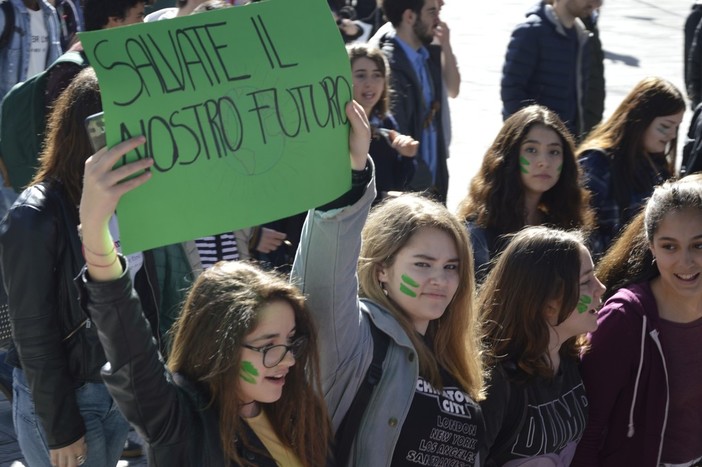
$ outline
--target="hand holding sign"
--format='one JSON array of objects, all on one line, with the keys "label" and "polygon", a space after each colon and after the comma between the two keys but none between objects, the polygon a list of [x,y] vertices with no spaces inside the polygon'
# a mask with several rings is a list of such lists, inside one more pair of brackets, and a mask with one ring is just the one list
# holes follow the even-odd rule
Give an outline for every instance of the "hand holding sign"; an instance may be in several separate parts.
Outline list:
[{"label": "hand holding sign", "polygon": [[[85,165],[83,189],[79,210],[81,221],[81,225],[85,228],[89,226],[106,227],[110,218],[114,213],[117,205],[122,196],[129,191],[144,184],[151,176],[151,172],[145,170],[153,165],[153,159],[142,159],[126,165],[113,169],[116,162],[126,153],[145,143],[145,138],[140,136],[125,141],[110,149],[103,148],[86,160]],[[140,172],[144,172],[134,178],[126,179]]]},{"label": "hand holding sign", "polygon": [[346,106],[346,112],[351,125],[351,131],[349,137],[349,148],[351,160],[351,165],[353,170],[364,170],[366,163],[370,145],[371,131],[369,122],[363,107],[355,101],[351,101]]}]

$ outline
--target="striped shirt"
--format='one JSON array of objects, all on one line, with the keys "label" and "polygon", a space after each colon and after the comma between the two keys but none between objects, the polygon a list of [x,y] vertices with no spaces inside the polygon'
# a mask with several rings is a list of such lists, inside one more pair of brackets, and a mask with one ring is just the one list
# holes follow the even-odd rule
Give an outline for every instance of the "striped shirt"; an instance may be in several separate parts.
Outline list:
[{"label": "striped shirt", "polygon": [[235,235],[231,232],[213,236],[203,237],[195,240],[196,245],[199,253],[203,269],[207,269],[211,267],[219,261],[228,260],[239,260],[239,254]]}]

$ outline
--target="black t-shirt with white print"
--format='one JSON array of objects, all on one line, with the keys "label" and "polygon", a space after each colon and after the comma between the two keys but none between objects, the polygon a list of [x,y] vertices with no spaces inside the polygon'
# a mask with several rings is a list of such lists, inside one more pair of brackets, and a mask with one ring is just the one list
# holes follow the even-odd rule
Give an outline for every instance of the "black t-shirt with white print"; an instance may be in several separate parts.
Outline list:
[{"label": "black t-shirt with white print", "polygon": [[480,447],[478,440],[482,440],[483,422],[479,406],[459,386],[454,378],[448,372],[441,370],[441,376],[444,386],[443,390],[437,390],[426,380],[420,376],[417,381],[413,401],[400,433],[394,452],[392,463],[392,467],[413,466],[467,467],[475,465]]},{"label": "black t-shirt with white print", "polygon": [[485,446],[488,452],[483,454],[481,459],[485,466],[515,467],[524,465],[565,467],[570,465],[576,446],[582,435],[587,421],[587,400],[582,380],[579,373],[577,359],[570,357],[563,357],[558,374],[549,379],[538,377],[523,382],[524,375],[513,362],[505,362],[492,369],[492,376],[488,383],[487,398],[480,403],[485,422]]}]

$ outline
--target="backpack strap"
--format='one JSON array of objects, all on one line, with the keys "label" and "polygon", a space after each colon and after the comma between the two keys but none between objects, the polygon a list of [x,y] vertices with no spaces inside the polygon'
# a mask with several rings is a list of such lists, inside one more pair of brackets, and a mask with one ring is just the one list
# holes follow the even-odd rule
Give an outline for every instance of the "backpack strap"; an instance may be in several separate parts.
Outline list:
[{"label": "backpack strap", "polygon": [[336,449],[335,449],[337,465],[343,466],[348,463],[351,447],[356,436],[363,415],[367,407],[374,389],[380,380],[383,372],[382,368],[389,344],[389,336],[377,328],[373,321],[369,319],[370,329],[373,342],[373,356],[371,364],[362,383],[357,392],[352,403],[336,433]]},{"label": "backpack strap", "polygon": [[15,26],[15,12],[10,0],[0,0],[0,9],[4,15],[5,22],[3,31],[0,34],[0,49],[5,48],[9,43],[13,34]]}]

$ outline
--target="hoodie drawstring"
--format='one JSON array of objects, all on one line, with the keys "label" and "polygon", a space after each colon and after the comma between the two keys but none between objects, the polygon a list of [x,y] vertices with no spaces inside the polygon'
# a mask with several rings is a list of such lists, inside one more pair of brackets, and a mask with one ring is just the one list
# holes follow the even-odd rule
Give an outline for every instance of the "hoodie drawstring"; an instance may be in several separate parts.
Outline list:
[{"label": "hoodie drawstring", "polygon": [[641,336],[640,359],[635,382],[633,396],[630,410],[627,437],[631,439],[634,435],[635,431],[633,418],[638,390],[642,369],[644,357],[644,349],[647,325],[647,316],[644,314]]}]

